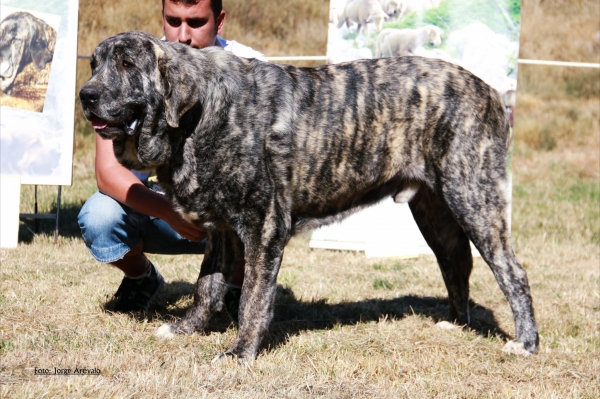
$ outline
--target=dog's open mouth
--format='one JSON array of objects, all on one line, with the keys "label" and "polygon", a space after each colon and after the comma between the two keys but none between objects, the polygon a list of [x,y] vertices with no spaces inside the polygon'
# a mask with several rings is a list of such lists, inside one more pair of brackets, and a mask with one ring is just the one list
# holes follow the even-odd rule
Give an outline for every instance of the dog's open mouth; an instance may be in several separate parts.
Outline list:
[{"label": "dog's open mouth", "polygon": [[104,136],[111,136],[123,132],[128,135],[134,135],[141,122],[141,118],[139,110],[132,111],[126,121],[116,122],[112,122],[99,117],[93,113],[90,120],[94,129],[100,134]]}]

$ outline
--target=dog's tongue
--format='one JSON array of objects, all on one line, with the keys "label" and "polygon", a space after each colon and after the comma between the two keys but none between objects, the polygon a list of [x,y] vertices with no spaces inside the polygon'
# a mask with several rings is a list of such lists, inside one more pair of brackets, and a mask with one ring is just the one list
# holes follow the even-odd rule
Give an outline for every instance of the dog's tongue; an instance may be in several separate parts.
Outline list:
[{"label": "dog's tongue", "polygon": [[101,130],[107,127],[108,123],[109,122],[105,120],[96,116],[93,116],[91,120],[92,124],[94,129],[99,130]]}]

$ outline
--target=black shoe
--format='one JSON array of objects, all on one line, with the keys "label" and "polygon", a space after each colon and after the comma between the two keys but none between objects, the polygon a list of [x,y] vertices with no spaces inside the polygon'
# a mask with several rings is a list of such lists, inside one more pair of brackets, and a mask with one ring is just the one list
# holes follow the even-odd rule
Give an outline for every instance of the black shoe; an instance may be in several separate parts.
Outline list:
[{"label": "black shoe", "polygon": [[234,323],[238,324],[240,300],[241,296],[241,288],[229,286],[226,288],[228,288],[224,298],[224,302],[227,312]]},{"label": "black shoe", "polygon": [[130,312],[134,311],[147,310],[163,286],[165,281],[153,264],[149,262],[150,272],[148,276],[138,279],[132,279],[125,276],[115,295],[117,300],[113,310],[116,312]]}]

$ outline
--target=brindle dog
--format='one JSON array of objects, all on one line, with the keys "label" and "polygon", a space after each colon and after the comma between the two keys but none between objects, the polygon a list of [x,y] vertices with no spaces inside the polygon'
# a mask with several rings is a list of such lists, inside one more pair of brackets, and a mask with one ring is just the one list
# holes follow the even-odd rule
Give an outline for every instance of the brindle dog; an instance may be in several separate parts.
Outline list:
[{"label": "brindle dog", "polygon": [[9,94],[17,74],[21,72],[27,64],[32,62],[38,71],[43,69],[52,60],[56,41],[56,31],[44,21],[26,12],[14,12],[0,22],[0,90]]},{"label": "brindle dog", "polygon": [[207,247],[194,295],[194,304],[181,321],[163,326],[156,333],[163,338],[202,330],[213,313],[222,310],[227,281],[243,257],[246,263],[239,318],[239,331],[231,348],[214,360],[230,357],[252,361],[272,318],[277,277],[285,246],[292,235],[336,220],[391,195],[396,201],[408,201],[416,222],[438,260],[449,295],[450,320],[462,325],[469,324],[468,282],[472,267],[470,239],[492,270],[513,311],[517,336],[503,348],[507,352],[529,355],[538,350],[538,335],[527,277],[512,248],[509,215],[510,191],[507,176],[507,152],[510,140],[507,118],[500,96],[480,79],[458,66],[436,60],[414,57],[375,59],[310,68],[300,68],[240,58],[218,48],[196,50],[180,44],[164,42],[140,31],[112,36],[97,47],[91,60],[92,76],[79,93],[85,116],[93,121],[101,138],[113,140],[116,157],[126,167],[141,170],[154,170],[172,202],[184,217],[209,231]]}]

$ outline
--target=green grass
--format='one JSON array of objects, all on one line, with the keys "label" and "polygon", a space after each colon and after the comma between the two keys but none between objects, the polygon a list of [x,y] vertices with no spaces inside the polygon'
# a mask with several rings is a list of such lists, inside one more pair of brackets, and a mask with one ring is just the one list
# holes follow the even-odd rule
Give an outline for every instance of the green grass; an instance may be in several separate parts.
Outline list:
[{"label": "green grass", "polygon": [[439,7],[427,10],[422,13],[414,13],[404,18],[392,20],[385,24],[385,28],[416,28],[430,24],[442,28],[446,33],[463,28],[474,22],[482,22],[496,32],[509,36],[518,35],[518,30],[520,23],[521,0],[443,0]]},{"label": "green grass", "polygon": [[376,278],[373,283],[373,287],[376,289],[384,289],[389,290],[393,288],[394,287],[394,283],[386,279]]}]

